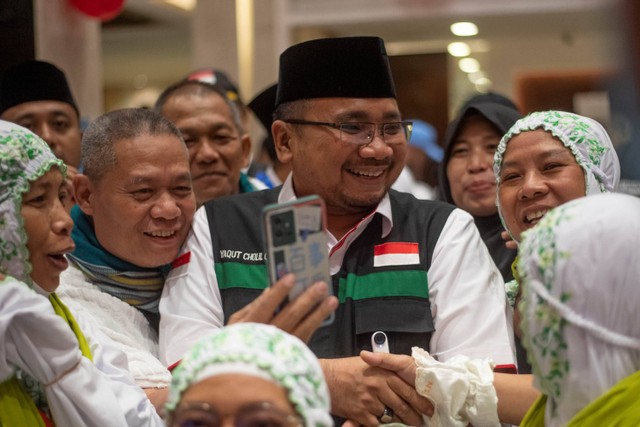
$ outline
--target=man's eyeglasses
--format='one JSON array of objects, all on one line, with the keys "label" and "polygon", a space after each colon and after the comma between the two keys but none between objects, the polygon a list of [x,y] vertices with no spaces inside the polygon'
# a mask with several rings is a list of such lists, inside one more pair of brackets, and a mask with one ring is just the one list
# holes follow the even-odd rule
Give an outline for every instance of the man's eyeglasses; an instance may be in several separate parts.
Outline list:
[{"label": "man's eyeglasses", "polygon": [[[303,422],[299,416],[286,413],[268,402],[258,402],[241,406],[234,416],[234,427],[303,427]],[[170,422],[167,426],[176,427],[220,427],[223,422],[223,417],[209,404],[205,402],[189,402],[178,407],[170,417]]]},{"label": "man's eyeglasses", "polygon": [[341,142],[357,145],[365,145],[370,143],[374,138],[378,130],[384,142],[389,145],[405,144],[410,140],[413,124],[412,122],[408,121],[391,122],[378,124],[369,122],[341,122],[337,123],[309,121],[294,119],[285,119],[284,122],[296,125],[304,125],[325,126],[339,130]]}]

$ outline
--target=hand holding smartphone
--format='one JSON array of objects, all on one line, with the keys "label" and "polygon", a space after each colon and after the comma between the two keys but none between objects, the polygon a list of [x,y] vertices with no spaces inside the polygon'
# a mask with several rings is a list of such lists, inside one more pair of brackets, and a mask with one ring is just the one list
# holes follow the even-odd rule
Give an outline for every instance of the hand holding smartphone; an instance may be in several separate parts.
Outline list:
[{"label": "hand holding smartphone", "polygon": [[[325,208],[321,197],[313,195],[301,198],[288,203],[267,205],[263,210],[265,245],[270,284],[274,284],[286,274],[291,273],[295,274],[295,284],[289,295],[288,300],[294,300],[309,287],[319,281],[326,281],[331,291],[331,278],[329,272],[327,241],[325,230]],[[333,321],[333,313],[330,318],[324,322],[325,325]]]}]

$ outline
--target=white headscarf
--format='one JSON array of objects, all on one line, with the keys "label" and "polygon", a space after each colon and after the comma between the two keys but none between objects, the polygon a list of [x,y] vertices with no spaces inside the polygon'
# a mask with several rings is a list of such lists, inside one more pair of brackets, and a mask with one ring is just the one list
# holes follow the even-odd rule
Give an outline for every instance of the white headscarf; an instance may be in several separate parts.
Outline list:
[{"label": "white headscarf", "polygon": [[[497,147],[494,159],[494,171],[496,179],[496,188],[499,192],[500,180],[500,171],[507,145],[512,138],[521,133],[542,129],[550,133],[571,151],[577,162],[584,170],[586,195],[590,195],[616,191],[620,178],[620,164],[614,147],[607,133],[599,123],[592,119],[572,113],[560,111],[545,111],[532,113],[517,121],[503,137]],[[496,202],[501,219],[505,228],[509,231],[504,220],[498,196]]]},{"label": "white headscarf", "polygon": [[623,194],[604,194],[575,200],[549,211],[534,228],[525,232],[519,250],[519,269],[522,275],[523,297],[521,306],[523,338],[533,369],[535,386],[548,396],[545,418],[547,426],[563,426],[581,409],[623,379],[640,369],[640,245],[640,199]]},{"label": "white headscarf", "polygon": [[168,412],[172,412],[178,405],[182,395],[190,386],[206,378],[229,373],[240,373],[254,376],[274,382],[286,390],[290,401],[303,419],[305,426],[328,427],[334,425],[330,413],[330,401],[328,389],[323,372],[316,357],[302,341],[273,326],[253,323],[241,323],[224,327],[199,341],[185,356],[174,371],[168,399],[165,406]]}]

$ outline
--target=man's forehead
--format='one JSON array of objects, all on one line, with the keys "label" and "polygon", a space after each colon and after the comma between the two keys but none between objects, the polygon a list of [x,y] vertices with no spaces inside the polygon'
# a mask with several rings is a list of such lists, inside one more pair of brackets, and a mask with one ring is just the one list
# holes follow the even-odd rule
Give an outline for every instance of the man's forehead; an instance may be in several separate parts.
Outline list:
[{"label": "man's forehead", "polygon": [[318,99],[309,100],[308,107],[309,111],[325,112],[331,114],[334,118],[345,119],[360,120],[399,119],[401,114],[398,108],[397,101],[393,98],[322,98]]},{"label": "man's forehead", "polygon": [[[145,156],[135,152],[127,152],[123,145],[117,142],[115,146],[116,154],[116,162],[105,171],[105,177],[109,176],[117,181],[126,185],[142,184],[159,185],[164,182],[183,182],[190,181],[191,177],[188,159],[188,155],[185,148],[184,156],[176,156],[175,152],[170,153],[169,157],[165,157],[162,161],[158,161],[158,156]],[[143,147],[138,146],[137,148],[144,149]],[[165,145],[168,150],[171,148]]]},{"label": "man's forehead", "polygon": [[[170,160],[164,154],[168,150],[172,150],[178,147],[179,151],[184,151],[186,157],[187,157],[185,144],[178,136],[170,133],[152,133],[144,132],[129,138],[124,138],[113,140],[113,150],[118,160],[130,159],[134,164],[138,160],[142,161],[153,156],[161,156],[164,161]],[[175,162],[181,162],[182,158],[176,158]]]},{"label": "man's forehead", "polygon": [[213,106],[217,109],[223,108],[231,110],[225,99],[224,95],[217,91],[207,87],[202,84],[198,84],[194,83],[180,88],[169,94],[162,108],[162,114],[169,112],[187,114],[191,113],[194,109],[199,108],[204,104]]},{"label": "man's forehead", "polygon": [[15,120],[32,117],[35,118],[51,116],[58,116],[77,117],[77,113],[72,106],[64,102],[52,100],[41,100],[37,101],[30,101],[16,105],[6,110],[2,115],[3,118],[11,118],[11,120]]},{"label": "man's forehead", "polygon": [[232,110],[230,105],[227,103],[222,95],[213,91],[198,93],[183,93],[172,96],[166,102],[163,107],[162,114],[171,120],[182,120],[190,118],[198,114],[214,114],[224,116],[224,120],[233,122]]},{"label": "man's forehead", "polygon": [[170,174],[163,174],[159,175],[156,171],[146,171],[143,169],[130,169],[125,181],[130,184],[154,184],[169,179],[173,181],[186,182],[191,180],[191,175],[188,169],[188,164],[185,170],[184,165],[177,161],[174,165],[176,170]]}]

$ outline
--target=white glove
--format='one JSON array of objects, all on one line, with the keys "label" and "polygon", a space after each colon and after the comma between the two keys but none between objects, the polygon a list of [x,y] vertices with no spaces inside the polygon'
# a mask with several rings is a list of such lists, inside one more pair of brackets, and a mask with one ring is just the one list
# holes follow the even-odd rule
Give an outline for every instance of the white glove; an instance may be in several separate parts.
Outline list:
[{"label": "white glove", "polygon": [[465,356],[455,356],[444,363],[436,361],[429,353],[419,347],[412,347],[412,356],[417,366],[415,384],[417,392],[431,401],[434,406],[434,414],[431,418],[425,417],[426,426],[449,427],[465,427],[469,424],[479,427],[489,427],[500,426],[497,411],[497,397],[493,383],[493,366],[488,360],[478,359],[470,359]]}]

